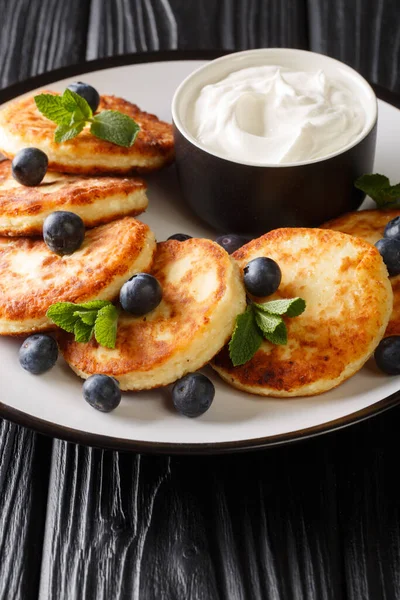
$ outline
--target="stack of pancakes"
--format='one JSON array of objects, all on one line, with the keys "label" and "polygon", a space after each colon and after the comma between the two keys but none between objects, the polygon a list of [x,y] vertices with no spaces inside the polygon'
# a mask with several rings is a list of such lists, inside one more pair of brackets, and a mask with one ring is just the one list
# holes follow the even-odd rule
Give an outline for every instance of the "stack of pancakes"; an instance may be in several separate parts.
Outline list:
[{"label": "stack of pancakes", "polygon": [[[0,112],[0,150],[10,159],[22,148],[32,146],[42,149],[49,157],[49,171],[41,184],[35,188],[22,187],[11,176],[10,161],[0,162],[0,335],[18,335],[55,328],[46,316],[47,309],[55,302],[83,302],[95,299],[117,300],[122,284],[137,272],[150,272],[162,283],[163,299],[159,306],[142,318],[122,312],[119,319],[115,350],[102,347],[93,339],[87,343],[77,343],[70,334],[58,331],[59,346],[67,362],[78,375],[85,378],[95,373],[103,373],[117,378],[122,390],[141,390],[168,384],[212,361],[211,365],[227,383],[240,389],[261,395],[283,397],[318,394],[336,386],[359,370],[374,351],[389,324],[388,333],[400,332],[397,301],[391,320],[393,296],[385,265],[372,243],[381,237],[385,223],[399,213],[354,213],[324,226],[336,230],[292,228],[275,230],[249,243],[230,256],[217,244],[206,239],[172,240],[157,244],[150,228],[134,218],[147,208],[146,183],[132,174],[155,171],[173,160],[173,139],[171,126],[124,100],[103,95],[99,109],[119,110],[133,117],[142,128],[132,148],[123,148],[94,137],[86,130],[70,141],[60,144],[53,142],[55,126],[38,112],[32,97],[15,101]],[[287,346],[275,346],[265,341],[250,361],[239,367],[232,366],[227,345],[235,325],[236,316],[246,309],[246,296],[243,284],[243,269],[249,261],[260,256],[272,257],[282,269],[282,282],[275,295],[258,301],[300,296],[306,300],[306,310],[301,316],[286,320],[289,340]],[[83,247],[69,256],[58,256],[50,251],[41,238],[44,219],[55,210],[72,211],[81,216],[87,229]],[[391,281],[398,297],[398,277]]]},{"label": "stack of pancakes", "polygon": [[[20,335],[55,328],[46,316],[49,305],[58,302],[84,302],[96,299],[117,300],[122,284],[137,272],[150,272],[157,277],[163,287],[163,301],[150,315],[138,319],[123,312],[120,317],[115,351],[100,347],[94,339],[87,344],[76,343],[71,335],[58,331],[59,345],[67,361],[78,374],[87,376],[95,372],[110,374],[118,378],[122,389],[144,389],[167,384],[207,363],[224,345],[233,331],[236,315],[245,309],[245,294],[237,265],[220,246],[208,240],[191,239],[183,243],[172,240],[157,244],[150,228],[134,218],[147,208],[146,181],[133,175],[157,170],[170,163],[174,153],[172,127],[123,99],[103,95],[99,108],[117,110],[131,116],[140,126],[139,134],[132,148],[124,148],[94,137],[86,130],[70,141],[60,144],[54,142],[55,125],[40,114],[32,97],[14,101],[0,112],[0,150],[9,160],[22,148],[32,146],[42,149],[49,158],[49,171],[38,187],[23,187],[12,178],[10,160],[0,163],[0,296],[0,335]],[[44,219],[55,210],[72,211],[81,217],[87,229],[83,246],[70,256],[58,256],[48,249],[41,237]]]}]

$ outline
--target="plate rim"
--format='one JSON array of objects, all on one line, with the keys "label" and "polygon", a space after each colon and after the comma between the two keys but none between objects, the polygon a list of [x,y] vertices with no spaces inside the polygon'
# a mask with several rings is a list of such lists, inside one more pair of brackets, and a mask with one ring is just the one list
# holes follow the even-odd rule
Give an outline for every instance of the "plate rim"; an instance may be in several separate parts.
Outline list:
[{"label": "plate rim", "polygon": [[[63,426],[31,415],[0,402],[0,417],[48,436],[83,445],[122,451],[128,451],[152,454],[184,454],[207,455],[240,452],[263,449],[300,441],[331,432],[353,425],[380,414],[400,403],[400,390],[365,408],[334,420],[292,432],[265,437],[225,442],[184,443],[152,442],[120,438],[87,432]],[[62,67],[20,81],[0,90],[0,105],[32,90],[73,76],[105,69],[136,64],[171,61],[211,60],[233,52],[233,50],[172,50],[137,53],[103,58]],[[379,98],[395,107],[400,109],[400,95],[376,84],[371,84]]]}]

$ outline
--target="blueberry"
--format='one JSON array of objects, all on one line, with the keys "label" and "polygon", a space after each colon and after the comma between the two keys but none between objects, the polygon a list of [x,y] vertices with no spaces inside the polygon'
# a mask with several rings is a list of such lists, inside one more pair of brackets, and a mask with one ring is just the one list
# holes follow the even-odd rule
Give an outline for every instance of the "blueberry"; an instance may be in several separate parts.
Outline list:
[{"label": "blueberry", "polygon": [[176,240],[182,242],[192,238],[193,237],[186,234],[180,233],[176,233],[167,238],[169,240]]},{"label": "blueberry", "polygon": [[247,291],[254,296],[261,297],[268,296],[277,291],[281,281],[281,271],[277,263],[270,258],[260,257],[252,260],[244,267],[244,283]]},{"label": "blueberry", "polygon": [[162,297],[162,289],[160,284],[154,276],[146,273],[140,273],[135,275],[123,285],[120,291],[120,302],[124,310],[136,316],[141,316],[153,310],[160,304]]},{"label": "blueberry", "polygon": [[95,113],[98,108],[100,102],[100,98],[99,94],[95,88],[88,84],[81,82],[75,82],[70,84],[67,89],[71,90],[85,99],[88,103],[93,113]]},{"label": "blueberry", "polygon": [[39,149],[32,147],[21,149],[12,160],[12,174],[15,180],[22,185],[31,187],[39,185],[46,174],[48,166],[48,158],[46,154]]},{"label": "blueberry", "polygon": [[80,216],[74,213],[66,211],[55,211],[46,217],[43,226],[43,237],[45,242],[49,249],[59,255],[69,255],[81,247],[85,234],[85,226]]},{"label": "blueberry", "polygon": [[33,374],[41,374],[52,368],[56,363],[58,356],[58,347],[56,342],[51,336],[43,334],[33,334],[24,341],[19,351],[19,362],[24,369]]},{"label": "blueberry", "polygon": [[103,412],[110,412],[116,408],[120,404],[121,398],[121,393],[118,381],[112,377],[101,374],[95,374],[86,379],[83,385],[83,395],[85,400],[94,408]]},{"label": "blueberry", "polygon": [[379,344],[375,352],[375,358],[377,366],[385,373],[391,375],[400,375],[400,336],[390,336],[383,339]]},{"label": "blueberry", "polygon": [[213,401],[215,393],[215,388],[212,382],[204,375],[200,373],[189,373],[175,383],[172,390],[172,397],[174,405],[177,411],[183,415],[191,418],[200,416],[209,409]]},{"label": "blueberry", "polygon": [[217,237],[215,241],[221,246],[225,249],[228,254],[231,254],[248,242],[250,239],[240,235],[232,234],[228,234]]},{"label": "blueberry", "polygon": [[400,274],[400,239],[390,238],[383,238],[377,241],[375,245],[382,257],[382,258],[386,265],[390,276],[394,276]]},{"label": "blueberry", "polygon": [[387,224],[384,231],[384,237],[387,238],[393,238],[400,239],[400,216],[398,216],[387,223]]}]

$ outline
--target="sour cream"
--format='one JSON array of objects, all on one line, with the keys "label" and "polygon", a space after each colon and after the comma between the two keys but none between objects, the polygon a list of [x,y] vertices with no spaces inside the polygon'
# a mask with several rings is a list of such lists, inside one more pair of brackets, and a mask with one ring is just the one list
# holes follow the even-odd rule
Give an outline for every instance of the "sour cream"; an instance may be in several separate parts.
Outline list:
[{"label": "sour cream", "polygon": [[352,91],[341,80],[328,77],[322,70],[315,72],[303,72],[277,66],[258,66],[244,69],[234,72],[218,82],[204,86],[194,104],[189,120],[189,127],[193,135],[204,147],[217,154],[232,160],[268,164],[285,164],[322,158],[343,148],[352,142],[364,128],[366,117],[364,109]]}]

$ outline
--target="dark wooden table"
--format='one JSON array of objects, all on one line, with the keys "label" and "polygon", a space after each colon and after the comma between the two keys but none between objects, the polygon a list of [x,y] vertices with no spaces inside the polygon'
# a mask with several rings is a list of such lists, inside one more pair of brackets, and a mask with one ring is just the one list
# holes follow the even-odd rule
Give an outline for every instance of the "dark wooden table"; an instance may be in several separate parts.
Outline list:
[{"label": "dark wooden table", "polygon": [[[342,431],[287,447],[232,456],[188,457],[144,456],[91,449],[51,439],[4,421],[0,425],[0,599],[41,599],[228,600],[395,600],[400,597],[400,542],[399,451],[400,407],[372,419]],[[353,65],[371,80],[399,92],[400,7],[397,0],[66,0],[0,0],[0,86],[5,86],[39,72],[102,56],[151,50],[209,48],[240,49],[262,46],[292,46],[325,52]]]}]

